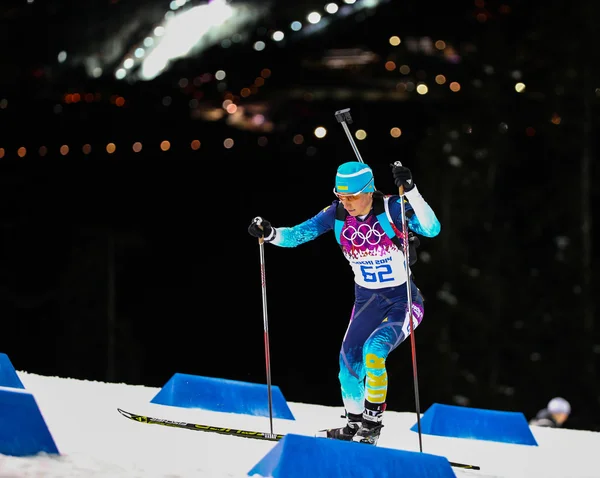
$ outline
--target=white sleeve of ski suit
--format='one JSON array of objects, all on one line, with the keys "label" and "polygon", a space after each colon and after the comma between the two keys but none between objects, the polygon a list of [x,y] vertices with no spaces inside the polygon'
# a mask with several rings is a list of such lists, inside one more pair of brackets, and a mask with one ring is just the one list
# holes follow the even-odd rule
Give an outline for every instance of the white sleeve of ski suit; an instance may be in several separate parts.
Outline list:
[{"label": "white sleeve of ski suit", "polygon": [[413,189],[405,193],[405,196],[408,200],[414,212],[414,214],[409,221],[410,228],[416,233],[426,237],[434,237],[438,235],[441,229],[441,225],[434,212],[427,202],[424,199],[418,190],[416,184]]}]

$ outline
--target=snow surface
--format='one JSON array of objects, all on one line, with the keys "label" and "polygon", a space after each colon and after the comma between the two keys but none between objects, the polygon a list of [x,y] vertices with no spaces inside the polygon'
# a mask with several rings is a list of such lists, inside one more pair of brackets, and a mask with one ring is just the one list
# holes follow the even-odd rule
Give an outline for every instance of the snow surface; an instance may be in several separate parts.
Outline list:
[{"label": "snow surface", "polygon": [[[116,409],[162,418],[212,425],[270,432],[269,418],[166,406],[149,403],[160,388],[42,376],[19,371],[18,375],[27,391],[33,394],[61,455],[38,455],[26,458],[0,455],[0,478],[34,477],[38,478],[105,477],[175,478],[184,477],[243,478],[277,443],[137,423],[121,416]],[[423,452],[445,456],[450,461],[480,465],[480,471],[453,468],[457,477],[585,478],[600,477],[600,432],[531,427],[539,446],[530,446],[422,435]],[[343,425],[343,408],[287,402],[296,420],[273,419],[274,432],[314,436],[315,431],[322,428]],[[379,446],[419,452],[418,434],[409,430],[416,422],[415,414],[387,410]]]}]

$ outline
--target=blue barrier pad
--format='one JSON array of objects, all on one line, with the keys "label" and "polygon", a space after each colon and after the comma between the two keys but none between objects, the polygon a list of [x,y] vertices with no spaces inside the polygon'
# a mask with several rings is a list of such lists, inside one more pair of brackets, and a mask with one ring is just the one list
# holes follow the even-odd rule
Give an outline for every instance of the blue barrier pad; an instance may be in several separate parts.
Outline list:
[{"label": "blue barrier pad", "polygon": [[0,453],[9,456],[31,456],[43,452],[50,454],[59,454],[57,447],[33,396],[29,392],[8,388],[0,388]]},{"label": "blue barrier pad", "polygon": [[15,369],[8,356],[4,353],[0,353],[0,386],[16,388],[23,389],[25,388],[17,374]]},{"label": "blue barrier pad", "polygon": [[363,478],[367,477],[388,478],[403,476],[414,478],[456,478],[451,466],[445,457],[424,453],[406,451],[317,437],[287,434],[248,472],[248,476],[259,475],[264,477],[283,478]]},{"label": "blue barrier pad", "polygon": [[[196,408],[213,411],[269,417],[269,410],[268,389],[267,385],[178,373],[175,373],[171,378],[152,399],[150,403],[186,408]],[[277,418],[296,420],[278,386],[271,386],[272,404],[272,417]]]},{"label": "blue barrier pad", "polygon": [[[537,446],[537,442],[534,437],[523,413],[517,412],[490,410],[434,403],[423,415],[421,419],[421,431],[425,434],[450,437],[472,439],[517,444]],[[416,422],[410,430],[417,432],[418,427]]]}]

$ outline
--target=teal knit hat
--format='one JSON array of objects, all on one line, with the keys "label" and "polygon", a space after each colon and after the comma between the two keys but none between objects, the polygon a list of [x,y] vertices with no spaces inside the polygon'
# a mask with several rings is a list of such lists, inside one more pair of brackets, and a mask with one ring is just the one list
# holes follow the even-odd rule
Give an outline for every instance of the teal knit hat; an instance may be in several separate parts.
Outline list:
[{"label": "teal knit hat", "polygon": [[335,192],[345,194],[374,192],[375,190],[374,179],[373,172],[369,166],[360,162],[355,161],[351,162],[347,162],[340,165],[337,170],[335,185]]}]

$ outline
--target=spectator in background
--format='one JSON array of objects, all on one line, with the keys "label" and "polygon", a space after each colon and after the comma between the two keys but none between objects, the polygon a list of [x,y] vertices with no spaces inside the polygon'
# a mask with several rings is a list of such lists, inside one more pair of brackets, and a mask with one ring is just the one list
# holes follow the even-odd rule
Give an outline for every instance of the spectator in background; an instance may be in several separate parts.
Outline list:
[{"label": "spectator in background", "polygon": [[539,411],[535,417],[528,423],[532,425],[544,427],[560,428],[568,418],[571,411],[571,407],[568,401],[561,397],[556,397],[551,399],[545,408]]}]

